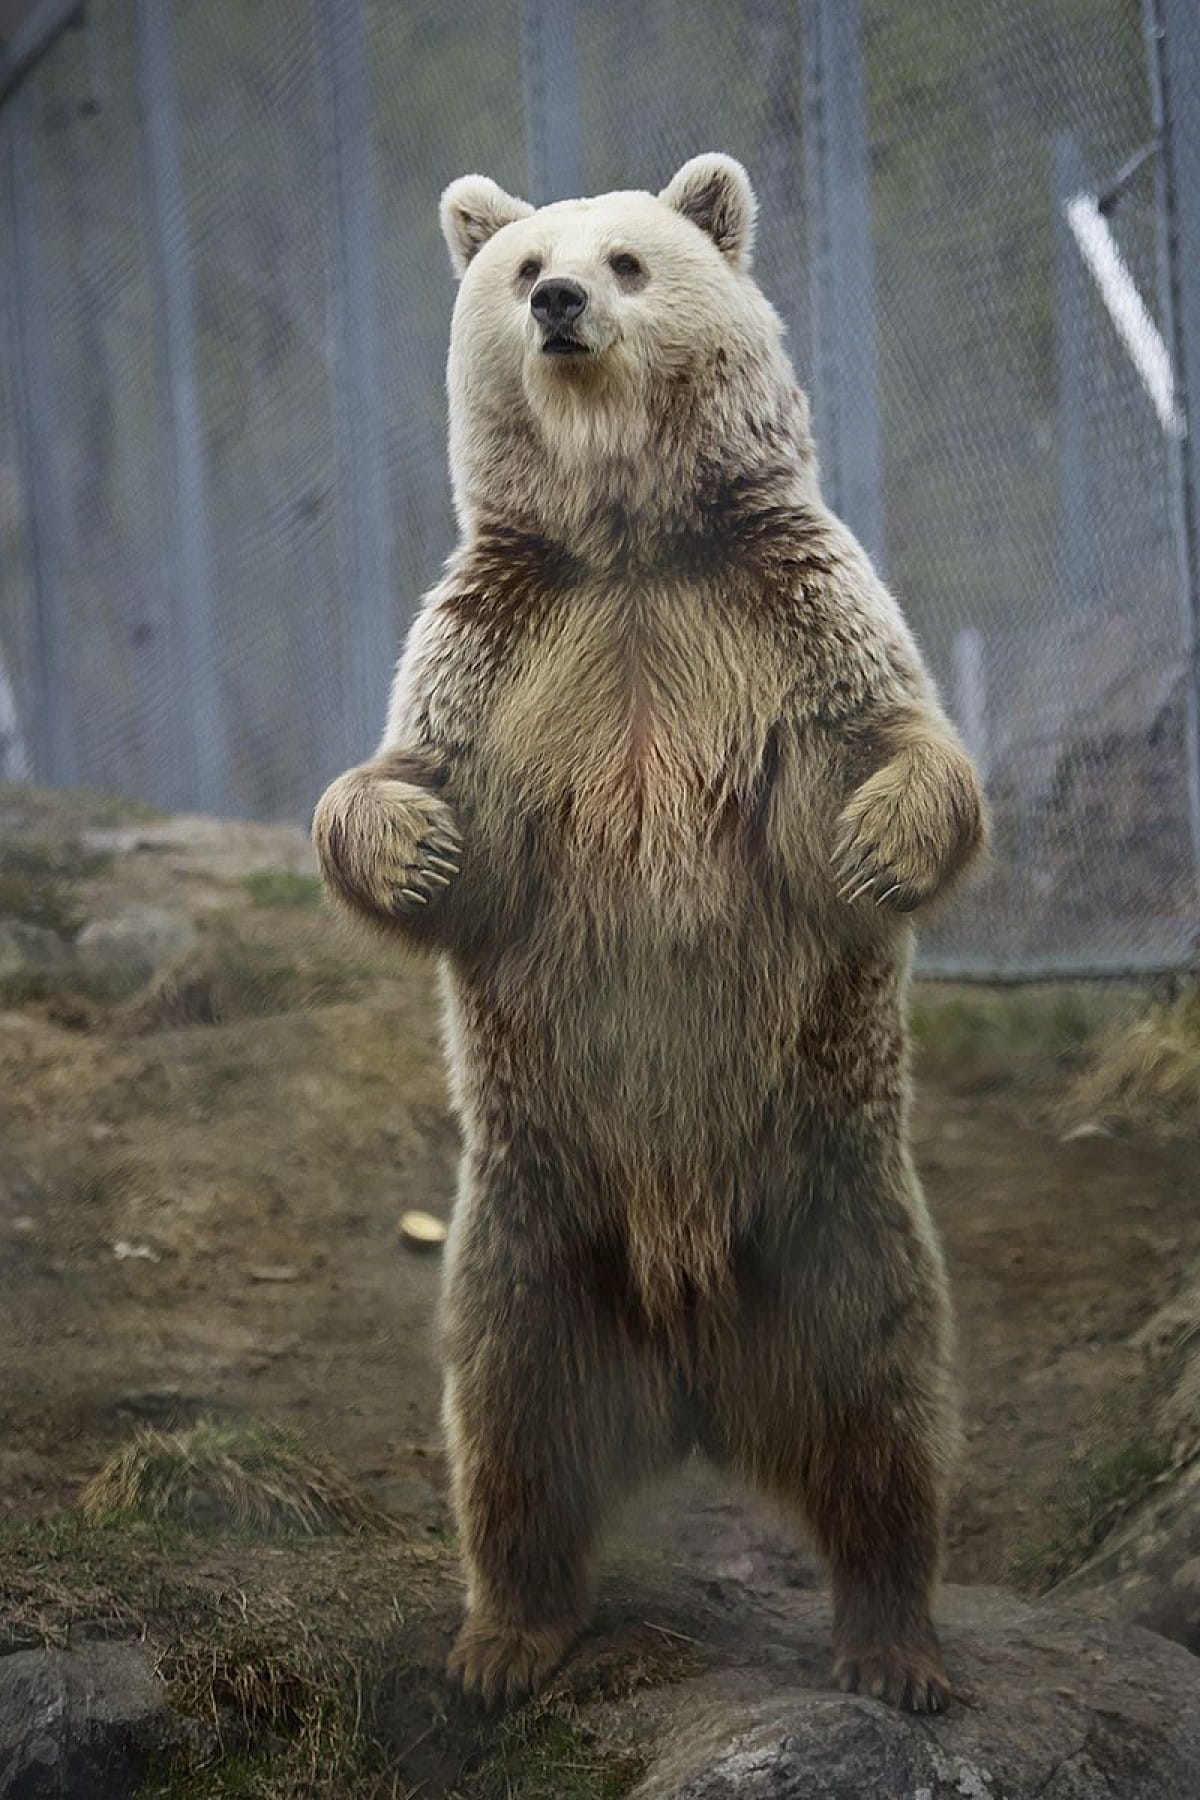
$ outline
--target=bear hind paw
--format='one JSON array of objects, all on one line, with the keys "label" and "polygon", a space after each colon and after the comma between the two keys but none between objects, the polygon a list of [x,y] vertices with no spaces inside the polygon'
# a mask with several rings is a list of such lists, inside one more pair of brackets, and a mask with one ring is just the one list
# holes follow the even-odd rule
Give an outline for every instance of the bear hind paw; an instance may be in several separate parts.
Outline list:
[{"label": "bear hind paw", "polygon": [[923,1646],[899,1643],[838,1656],[833,1677],[841,1691],[867,1696],[916,1713],[933,1713],[945,1710],[953,1697],[951,1685],[936,1651]]},{"label": "bear hind paw", "polygon": [[466,1698],[480,1702],[488,1712],[519,1703],[544,1684],[557,1668],[580,1630],[577,1621],[536,1625],[505,1625],[490,1620],[467,1618],[447,1661],[447,1676]]}]

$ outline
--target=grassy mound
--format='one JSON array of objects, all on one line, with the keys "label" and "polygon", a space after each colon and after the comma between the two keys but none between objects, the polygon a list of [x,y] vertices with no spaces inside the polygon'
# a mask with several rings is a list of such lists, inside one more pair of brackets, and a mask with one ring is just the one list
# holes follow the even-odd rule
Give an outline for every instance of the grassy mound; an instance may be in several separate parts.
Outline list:
[{"label": "grassy mound", "polygon": [[220,1525],[262,1536],[325,1535],[390,1529],[391,1521],[334,1465],[311,1454],[292,1437],[270,1428],[202,1420],[189,1429],[168,1433],[145,1428],[111,1458],[85,1488],[80,1502],[84,1518],[98,1521],[114,1517]]}]

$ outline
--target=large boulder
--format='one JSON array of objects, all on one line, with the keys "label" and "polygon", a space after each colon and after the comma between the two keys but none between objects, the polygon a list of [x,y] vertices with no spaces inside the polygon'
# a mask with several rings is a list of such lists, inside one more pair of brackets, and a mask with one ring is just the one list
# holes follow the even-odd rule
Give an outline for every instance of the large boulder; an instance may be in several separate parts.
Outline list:
[{"label": "large boulder", "polygon": [[147,1654],[135,1645],[92,1641],[72,1650],[42,1649],[20,1651],[0,1658],[0,1794],[7,1800],[117,1800],[134,1793],[152,1754],[177,1734],[174,1720],[168,1709],[163,1685],[154,1674]]},{"label": "large boulder", "polygon": [[749,1620],[744,1654],[735,1665],[594,1712],[600,1739],[634,1739],[650,1754],[650,1765],[631,1800],[1200,1800],[1200,1663],[1177,1646],[1135,1628],[1115,1627],[1049,1602],[1031,1604],[994,1590],[951,1588],[939,1606],[945,1647],[961,1698],[943,1716],[915,1718],[869,1699],[832,1692],[820,1678],[828,1629],[828,1606],[814,1594],[793,1595],[771,1623]]}]

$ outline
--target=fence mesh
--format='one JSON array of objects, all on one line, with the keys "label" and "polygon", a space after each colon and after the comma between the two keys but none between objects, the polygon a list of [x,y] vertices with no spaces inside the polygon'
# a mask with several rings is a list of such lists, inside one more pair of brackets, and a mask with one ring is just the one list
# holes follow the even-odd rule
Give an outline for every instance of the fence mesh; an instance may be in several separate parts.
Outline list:
[{"label": "fence mesh", "polygon": [[799,375],[810,388],[833,497],[879,555],[989,781],[997,850],[984,883],[926,936],[927,967],[984,974],[1176,967],[1194,954],[1197,914],[1188,700],[1194,670],[1180,529],[1183,454],[1069,212],[1078,197],[1116,258],[1118,291],[1141,296],[1151,343],[1174,344],[1163,307],[1164,187],[1154,153],[1112,184],[1155,133],[1142,13],[1133,0],[970,0],[637,1],[478,0],[457,9],[362,0],[90,0],[0,112],[0,773],[118,791],[159,805],[303,819],[326,780],[372,747],[383,717],[389,664],[411,612],[453,541],[444,447],[443,361],[453,291],[435,215],[440,189],[473,168],[532,198],[661,183],[697,149],[726,148],[749,167],[762,203],[757,274],[786,321]]}]

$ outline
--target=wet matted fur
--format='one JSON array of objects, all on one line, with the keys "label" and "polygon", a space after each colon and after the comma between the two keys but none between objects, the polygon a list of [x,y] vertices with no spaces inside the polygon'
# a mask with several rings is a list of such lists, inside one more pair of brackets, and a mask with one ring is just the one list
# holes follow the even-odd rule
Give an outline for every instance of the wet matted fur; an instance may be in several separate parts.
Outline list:
[{"label": "wet matted fur", "polygon": [[[744,170],[714,155],[688,163],[660,195],[625,193],[534,210],[478,176],[452,184],[442,221],[460,277],[449,364],[451,461],[462,542],[411,629],[379,754],[332,785],[318,805],[314,830],[329,890],[363,920],[443,957],[449,1063],[465,1144],[442,1306],[447,1432],[470,1593],[450,1672],[488,1702],[522,1697],[555,1667],[585,1620],[591,1545],[614,1497],[698,1445],[804,1513],[833,1569],[837,1680],[922,1710],[949,1695],[929,1610],[956,1431],[946,1277],[909,1154],[905,1004],[914,912],[969,864],[985,830],[978,783],[898,609],[848,530],[822,505],[805,404],[784,354],[778,320],[748,272],[755,205]],[[574,283],[587,302],[556,346],[529,299],[547,275]]]}]

